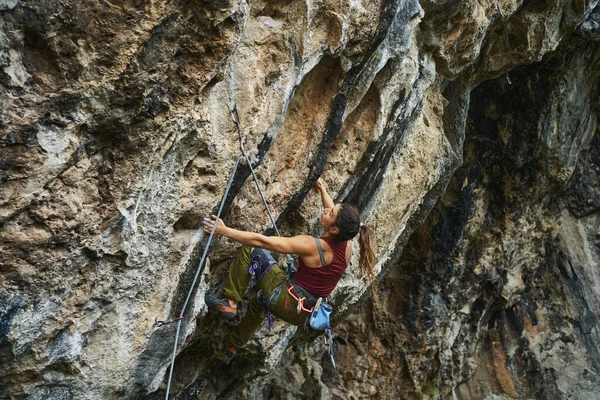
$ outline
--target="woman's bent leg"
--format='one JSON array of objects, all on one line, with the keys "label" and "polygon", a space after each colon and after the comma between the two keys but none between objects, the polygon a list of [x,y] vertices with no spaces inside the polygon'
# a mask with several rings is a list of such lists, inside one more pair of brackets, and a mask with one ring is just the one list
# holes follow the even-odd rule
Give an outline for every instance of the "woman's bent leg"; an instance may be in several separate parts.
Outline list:
[{"label": "woman's bent leg", "polygon": [[239,249],[230,265],[227,277],[224,286],[224,298],[234,300],[240,303],[248,285],[250,278],[249,269],[251,258],[252,247],[244,245]]},{"label": "woman's bent leg", "polygon": [[[249,304],[247,312],[240,322],[232,332],[229,337],[229,342],[237,347],[243,347],[250,340],[265,318],[264,309],[260,304],[258,300],[258,295],[254,295]],[[263,276],[258,284],[263,293],[264,298],[268,298],[272,291],[278,286],[283,283],[286,278],[285,274],[277,264],[274,264]]]},{"label": "woman's bent leg", "polygon": [[[264,310],[258,300],[258,295],[254,295],[249,304],[247,312],[241,321],[231,333],[229,337],[229,342],[239,348],[244,347],[254,334],[265,318]],[[273,313],[278,317],[293,325],[299,326],[303,325],[308,315],[307,313],[296,314],[296,301],[287,293],[287,288],[284,284],[277,306]],[[274,265],[273,267],[277,267],[277,273],[272,274],[274,277],[279,276],[284,278],[280,280],[278,279],[269,280],[270,285],[265,282],[263,289],[265,297],[280,284],[281,284],[286,277],[278,266]]]},{"label": "woman's bent leg", "polygon": [[264,312],[262,307],[259,303],[257,295],[254,295],[249,303],[247,311],[239,324],[234,329],[229,336],[229,342],[238,348],[246,346],[246,344],[252,337],[265,318]]}]

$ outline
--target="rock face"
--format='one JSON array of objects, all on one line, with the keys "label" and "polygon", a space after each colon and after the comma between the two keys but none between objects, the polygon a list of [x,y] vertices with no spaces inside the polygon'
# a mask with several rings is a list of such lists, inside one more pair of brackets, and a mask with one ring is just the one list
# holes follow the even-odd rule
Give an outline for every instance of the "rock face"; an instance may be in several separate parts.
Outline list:
[{"label": "rock face", "polygon": [[[0,0],[0,244],[0,398],[63,399],[164,398],[176,325],[154,328],[153,321],[177,318],[191,288],[192,298],[183,323],[170,393],[178,398],[557,398],[596,399],[600,385],[600,137],[598,131],[600,56],[600,10],[593,1],[515,2],[311,2],[105,1],[26,2]],[[372,287],[359,278],[356,258],[331,299],[336,307],[334,338],[339,369],[331,369],[320,342],[280,322],[269,332],[264,326],[229,367],[212,358],[232,326],[205,312],[204,293],[218,291],[236,246],[220,237],[213,242],[208,267],[198,265],[207,240],[200,230],[201,219],[217,209],[240,149],[228,110],[236,103],[247,150],[282,234],[318,233],[319,200],[311,188],[322,175],[336,201],[353,201],[376,231],[379,283]],[[234,176],[224,211],[225,222],[239,228],[265,232],[271,223],[244,164]],[[189,286],[199,267],[202,280],[196,289]]]},{"label": "rock face", "polygon": [[[336,327],[336,351],[341,362],[338,372],[326,367],[326,359],[318,360],[319,350],[296,348],[285,369],[297,385],[278,385],[278,379],[267,378],[270,385],[296,399],[309,387],[322,398],[356,398],[372,396],[386,398],[480,398],[599,399],[599,307],[598,282],[600,246],[599,179],[598,91],[600,44],[579,31],[540,63],[511,71],[508,78],[504,76],[481,84],[472,91],[466,131],[464,161],[424,224],[415,231],[404,249],[396,268],[382,279],[374,295]],[[301,379],[293,377],[298,364],[303,366]]]}]

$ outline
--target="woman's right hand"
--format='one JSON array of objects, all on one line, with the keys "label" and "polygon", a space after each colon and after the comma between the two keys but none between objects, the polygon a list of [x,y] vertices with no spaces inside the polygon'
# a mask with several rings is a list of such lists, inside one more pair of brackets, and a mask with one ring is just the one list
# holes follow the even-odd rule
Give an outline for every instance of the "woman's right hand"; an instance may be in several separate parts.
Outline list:
[{"label": "woman's right hand", "polygon": [[224,234],[224,233],[227,228],[223,221],[219,217],[219,219],[214,215],[212,215],[210,219],[208,218],[204,218],[203,222],[204,226],[204,232],[209,234],[212,230],[215,224],[215,222],[217,226],[215,232],[216,235],[220,235]]}]

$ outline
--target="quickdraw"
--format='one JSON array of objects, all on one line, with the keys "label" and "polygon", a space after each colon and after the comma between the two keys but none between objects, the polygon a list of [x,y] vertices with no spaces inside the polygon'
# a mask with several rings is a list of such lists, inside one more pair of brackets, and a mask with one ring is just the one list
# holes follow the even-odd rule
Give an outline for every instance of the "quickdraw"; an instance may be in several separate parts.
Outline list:
[{"label": "quickdraw", "polygon": [[[230,111],[231,118],[236,127],[239,139],[240,154],[237,159],[229,179],[227,187],[221,201],[219,209],[216,216],[220,218],[225,202],[230,190],[238,167],[242,159],[245,159],[252,176],[270,219],[274,229],[278,236],[281,236],[274,219],[271,213],[249,158],[245,151],[244,145],[246,138],[241,133],[237,104]],[[184,314],[193,292],[200,274],[204,271],[204,262],[208,253],[214,234],[217,224],[215,224],[210,234],[203,254],[186,299],[180,313],[179,317],[169,321],[161,321],[155,320],[154,326],[158,327],[169,324],[173,322],[177,322],[177,328],[174,343],[165,397],[165,400],[168,400],[174,367],[181,327],[182,322],[184,318]],[[293,258],[287,253],[286,258],[289,273],[293,271]]]},{"label": "quickdraw", "polygon": [[157,320],[155,317],[155,323],[154,321],[153,327],[160,327],[179,321],[183,319],[183,317],[179,317],[168,321]]}]

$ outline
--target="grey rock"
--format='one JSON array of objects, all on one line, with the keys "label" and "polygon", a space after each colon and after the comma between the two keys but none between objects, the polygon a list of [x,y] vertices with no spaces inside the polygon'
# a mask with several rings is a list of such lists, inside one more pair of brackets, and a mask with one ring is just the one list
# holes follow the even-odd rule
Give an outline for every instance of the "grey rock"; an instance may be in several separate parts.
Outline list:
[{"label": "grey rock", "polygon": [[12,10],[18,4],[18,0],[0,0],[0,11],[7,10]]},{"label": "grey rock", "polygon": [[[280,3],[188,1],[162,2],[0,2],[0,128],[0,315],[0,398],[164,398],[177,325],[153,327],[154,321],[176,319],[190,293],[177,351],[170,394],[179,398],[452,398],[590,398],[598,384],[598,186],[597,2],[562,1],[557,3],[412,1]],[[201,220],[216,211],[240,148],[228,110],[237,103],[246,149],[282,235],[320,234],[315,217],[322,209],[311,187],[322,174],[336,200],[357,203],[364,222],[376,228],[378,286],[358,276],[358,252],[333,296],[337,371],[330,366],[321,339],[278,322],[272,332],[263,327],[229,367],[215,359],[233,325],[205,311],[204,294],[218,293],[237,245],[221,238],[212,242],[208,265],[199,265],[207,242]],[[240,166],[224,204],[224,222],[238,228],[271,234],[269,220],[245,165]],[[199,285],[190,286],[198,270]]]}]

